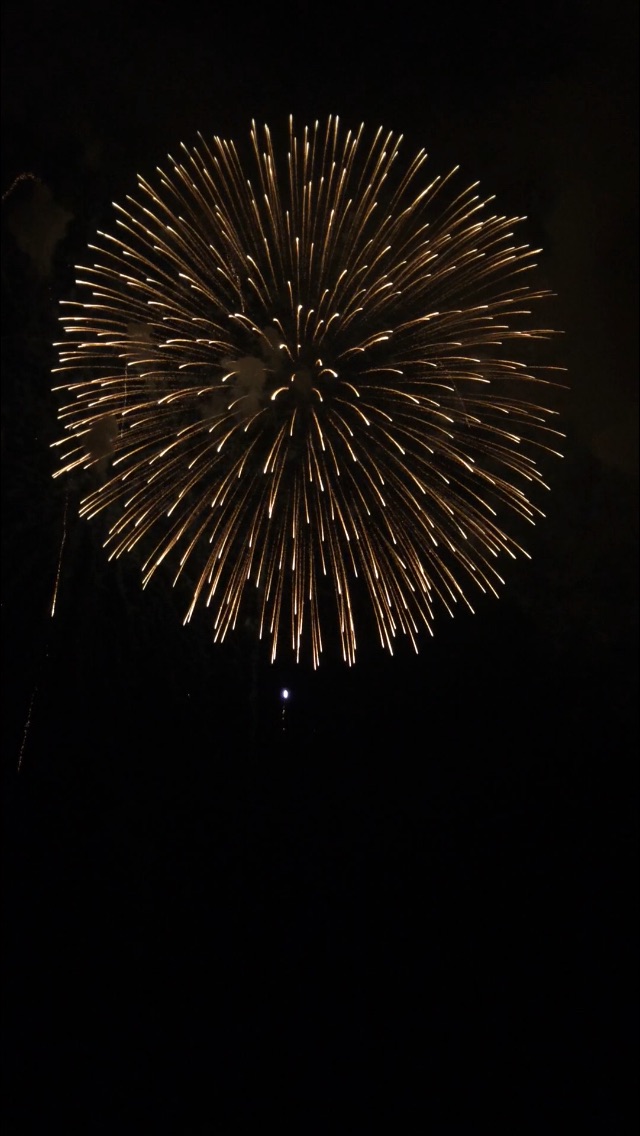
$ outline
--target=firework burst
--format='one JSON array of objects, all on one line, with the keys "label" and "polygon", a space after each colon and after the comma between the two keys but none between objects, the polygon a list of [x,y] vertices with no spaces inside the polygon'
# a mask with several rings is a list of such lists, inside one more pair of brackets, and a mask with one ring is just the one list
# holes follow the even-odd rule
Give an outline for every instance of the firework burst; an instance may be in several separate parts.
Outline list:
[{"label": "firework burst", "polygon": [[290,122],[288,145],[280,156],[268,129],[251,128],[253,153],[245,163],[233,141],[203,139],[151,183],[139,177],[139,195],[117,210],[117,231],[99,234],[94,266],[78,270],[79,301],[65,305],[59,368],[67,398],[60,411],[62,473],[94,467],[97,480],[80,507],[87,518],[108,509],[110,524],[106,545],[112,557],[141,547],[145,585],[165,560],[193,586],[187,620],[201,603],[211,607],[216,641],[253,612],[274,659],[285,643],[317,665],[329,623],[337,625],[344,658],[351,664],[356,656],[356,594],[367,595],[383,647],[390,649],[401,632],[417,647],[439,604],[451,612],[477,590],[497,592],[499,557],[524,551],[502,526],[511,513],[533,523],[541,513],[529,494],[543,484],[535,455],[554,446],[549,414],[536,397],[548,377],[518,357],[529,340],[552,334],[530,326],[530,304],[548,294],[526,283],[537,251],[513,241],[518,218],[499,216],[473,185],[456,192],[454,174],[426,179],[424,150],[405,166],[399,161],[400,136],[344,131],[334,117],[299,133]]}]

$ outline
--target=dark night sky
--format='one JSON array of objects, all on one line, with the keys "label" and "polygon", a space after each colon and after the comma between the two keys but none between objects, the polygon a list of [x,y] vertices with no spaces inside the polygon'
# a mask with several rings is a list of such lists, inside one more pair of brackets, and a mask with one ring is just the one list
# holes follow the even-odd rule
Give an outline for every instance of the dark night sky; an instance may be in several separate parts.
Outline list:
[{"label": "dark night sky", "polygon": [[[512,1133],[636,1131],[632,1072],[636,1050],[637,646],[637,4],[620,2],[499,5],[386,6],[385,19],[345,4],[331,8],[210,6],[96,4],[86,8],[29,0],[5,4],[2,93],[3,194],[23,171],[41,180],[19,183],[3,202],[3,404],[4,1120],[9,1132],[40,1132],[54,1121],[66,1132],[224,1134],[260,1131],[271,1117],[293,1132],[471,1132],[483,1127]],[[353,670],[329,659],[318,672],[267,662],[244,632],[223,648],[211,647],[207,625],[181,628],[182,599],[160,582],[142,595],[135,563],[105,564],[98,531],[75,519],[71,494],[56,619],[47,616],[63,527],[64,488],[51,478],[57,409],[49,387],[58,308],[95,229],[109,225],[110,205],[198,131],[244,137],[251,117],[278,124],[292,112],[299,123],[332,113],[405,133],[407,153],[426,146],[433,173],[457,163],[508,211],[527,214],[530,239],[546,249],[541,271],[558,295],[554,314],[571,389],[563,404],[566,458],[548,465],[547,519],[528,544],[534,558],[509,570],[505,595],[452,622],[443,616],[419,656],[365,650]],[[278,690],[286,682],[294,692],[285,733],[280,728]],[[15,769],[31,705],[21,773]]]}]

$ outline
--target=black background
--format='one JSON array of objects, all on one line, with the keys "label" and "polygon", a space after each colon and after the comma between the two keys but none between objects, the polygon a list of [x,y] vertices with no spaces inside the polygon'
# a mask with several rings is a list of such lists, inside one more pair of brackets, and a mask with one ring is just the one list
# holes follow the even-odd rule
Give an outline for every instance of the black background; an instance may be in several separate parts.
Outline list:
[{"label": "black background", "polygon": [[[272,1120],[295,1132],[547,1132],[635,1131],[637,742],[637,6],[632,3],[407,6],[263,7],[35,3],[5,4],[3,72],[3,416],[4,1118],[11,1131],[218,1133],[255,1132]],[[198,131],[245,137],[251,118],[282,125],[291,111],[299,123],[332,114],[405,133],[405,154],[426,146],[433,173],[457,163],[512,213],[527,213],[529,237],[546,248],[541,270],[558,295],[554,314],[571,389],[563,406],[565,460],[550,462],[546,520],[528,541],[533,560],[508,568],[505,595],[451,621],[444,614],[418,656],[402,647],[393,659],[367,646],[352,669],[330,657],[318,671],[267,660],[246,628],[223,647],[212,647],[206,622],[182,628],[183,598],[161,581],[142,594],[135,562],[105,563],[99,526],[77,521],[75,492],[52,480],[57,403],[50,390],[58,309],[96,228],[109,226],[110,206]],[[63,531],[65,535],[55,619],[48,617]],[[281,686],[292,689],[283,729]]]}]

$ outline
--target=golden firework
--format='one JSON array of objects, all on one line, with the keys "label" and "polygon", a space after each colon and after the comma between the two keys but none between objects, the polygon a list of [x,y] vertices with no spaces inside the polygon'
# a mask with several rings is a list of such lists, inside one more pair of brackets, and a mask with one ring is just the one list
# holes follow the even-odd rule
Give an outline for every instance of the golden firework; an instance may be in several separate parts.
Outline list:
[{"label": "golden firework", "polygon": [[383,647],[391,649],[399,632],[408,635],[417,650],[421,628],[431,631],[436,601],[452,610],[476,588],[497,592],[499,556],[524,551],[503,527],[503,516],[512,512],[532,523],[541,513],[528,494],[543,483],[535,453],[550,448],[549,410],[537,398],[548,369],[518,359],[529,340],[549,337],[550,330],[530,327],[530,305],[549,294],[527,283],[537,250],[513,242],[517,217],[499,216],[473,185],[454,191],[455,172],[426,181],[424,150],[405,166],[398,160],[401,138],[381,129],[367,142],[365,129],[346,131],[332,118],[298,132],[290,121],[288,145],[280,156],[268,128],[251,130],[253,156],[245,163],[232,140],[201,141],[151,183],[139,177],[139,196],[117,210],[116,232],[99,234],[94,266],[77,270],[80,299],[65,306],[59,368],[68,400],[60,409],[62,473],[95,467],[99,482],[81,503],[81,514],[90,518],[108,508],[111,521],[106,543],[112,557],[139,546],[144,552],[144,584],[168,557],[176,580],[187,572],[194,588],[186,620],[201,602],[213,608],[214,638],[221,641],[243,616],[256,610],[260,636],[270,639],[272,659],[287,639],[298,659],[308,651],[317,666],[327,625],[335,620],[345,660],[354,662],[356,650],[355,592],[368,596]]}]

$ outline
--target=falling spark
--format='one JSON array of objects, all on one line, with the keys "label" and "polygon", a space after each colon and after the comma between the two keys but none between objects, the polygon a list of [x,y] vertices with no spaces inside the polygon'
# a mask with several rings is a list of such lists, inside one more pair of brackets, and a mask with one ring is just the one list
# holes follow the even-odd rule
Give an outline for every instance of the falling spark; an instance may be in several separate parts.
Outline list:
[{"label": "falling spark", "polygon": [[112,520],[105,544],[111,557],[141,549],[144,586],[164,561],[173,565],[174,582],[188,574],[192,593],[185,623],[203,605],[211,610],[214,640],[220,641],[257,608],[259,635],[269,640],[272,660],[288,641],[297,659],[309,656],[316,667],[330,626],[337,628],[345,661],[355,662],[358,621],[355,593],[367,595],[381,644],[391,652],[398,634],[407,635],[417,651],[422,629],[432,634],[436,606],[452,612],[475,591],[497,593],[502,583],[496,561],[525,552],[507,530],[510,513],[532,524],[542,514],[533,497],[545,485],[535,457],[556,450],[558,432],[546,424],[555,412],[538,404],[538,392],[556,376],[517,355],[553,332],[530,325],[531,306],[550,294],[527,283],[537,252],[513,236],[521,218],[499,215],[475,184],[454,192],[455,170],[445,177],[424,178],[425,151],[403,166],[399,158],[401,137],[380,129],[368,143],[365,128],[347,132],[334,117],[298,132],[290,120],[288,144],[279,152],[268,128],[251,127],[252,154],[245,160],[234,142],[217,137],[187,149],[151,182],[138,178],[139,197],[117,208],[115,231],[97,237],[94,266],[78,268],[78,299],[65,306],[58,386],[68,397],[61,409],[61,475],[95,468],[100,480],[81,502],[81,516],[93,517],[107,509]]},{"label": "falling spark", "polygon": [[68,493],[65,494],[65,502],[63,518],[63,528],[61,540],[57,567],[52,599],[50,614],[54,618],[59,587],[63,552],[67,535]]},{"label": "falling spark", "polygon": [[20,748],[18,756],[17,767],[17,773],[21,771],[25,749],[30,728],[33,709],[38,689],[37,685],[35,685],[31,695]]}]

